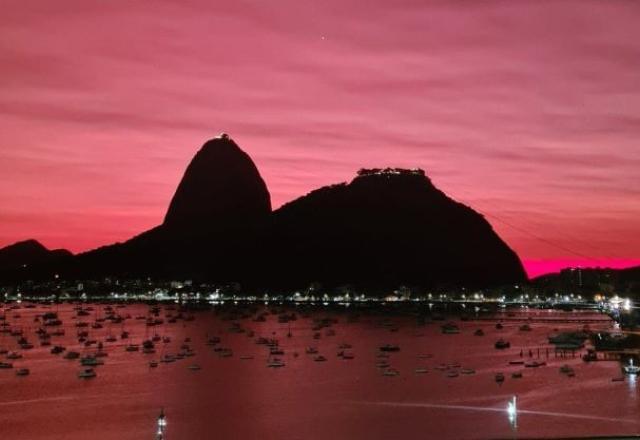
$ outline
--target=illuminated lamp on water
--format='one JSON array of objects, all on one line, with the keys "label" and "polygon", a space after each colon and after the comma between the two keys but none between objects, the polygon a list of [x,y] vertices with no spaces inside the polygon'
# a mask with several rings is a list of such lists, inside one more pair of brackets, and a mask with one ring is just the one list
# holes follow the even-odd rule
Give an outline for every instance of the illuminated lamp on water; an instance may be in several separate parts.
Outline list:
[{"label": "illuminated lamp on water", "polygon": [[513,428],[517,427],[517,409],[516,396],[513,396],[511,400],[507,403],[507,413],[509,421],[509,422]]},{"label": "illuminated lamp on water", "polygon": [[165,440],[165,430],[167,422],[166,419],[163,408],[162,410],[161,408],[161,412],[157,420],[157,433],[156,440]]}]

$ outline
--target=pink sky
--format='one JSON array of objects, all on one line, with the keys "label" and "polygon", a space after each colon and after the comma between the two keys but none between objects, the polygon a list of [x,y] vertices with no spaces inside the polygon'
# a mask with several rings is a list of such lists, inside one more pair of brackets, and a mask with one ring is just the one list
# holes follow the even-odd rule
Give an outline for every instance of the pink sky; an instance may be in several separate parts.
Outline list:
[{"label": "pink sky", "polygon": [[190,158],[205,140],[225,130],[253,157],[268,185],[276,207],[319,186],[351,179],[358,167],[423,167],[441,190],[485,214],[499,234],[515,249],[533,276],[569,264],[622,266],[640,263],[640,3],[631,1],[458,1],[304,0],[268,1],[3,0],[0,27],[0,246],[31,237],[47,245],[81,251],[126,238],[160,223],[175,188]]}]

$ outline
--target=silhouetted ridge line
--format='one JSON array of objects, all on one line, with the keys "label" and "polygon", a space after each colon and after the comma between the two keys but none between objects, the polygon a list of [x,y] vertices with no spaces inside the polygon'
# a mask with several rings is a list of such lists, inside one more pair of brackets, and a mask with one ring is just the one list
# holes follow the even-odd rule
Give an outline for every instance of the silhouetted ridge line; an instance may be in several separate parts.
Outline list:
[{"label": "silhouetted ridge line", "polygon": [[53,267],[72,257],[72,253],[65,249],[58,249],[50,250],[36,240],[32,239],[18,242],[0,249],[0,279],[13,279],[19,276],[27,275],[44,266]]},{"label": "silhouetted ridge line", "polygon": [[[253,161],[233,140],[224,134],[205,143],[188,166],[169,207],[163,224],[122,243],[103,247],[78,256],[64,268],[63,276],[85,278],[113,275],[124,277],[191,278],[216,282],[238,282],[248,288],[273,289],[298,289],[316,282],[328,288],[347,284],[381,290],[401,285],[424,286],[484,286],[520,282],[527,278],[516,254],[501,240],[482,216],[468,207],[451,199],[435,187],[422,170],[393,168],[361,169],[351,182],[323,187],[288,203],[272,213],[268,190]],[[48,271],[30,272],[29,276],[44,276]]]}]

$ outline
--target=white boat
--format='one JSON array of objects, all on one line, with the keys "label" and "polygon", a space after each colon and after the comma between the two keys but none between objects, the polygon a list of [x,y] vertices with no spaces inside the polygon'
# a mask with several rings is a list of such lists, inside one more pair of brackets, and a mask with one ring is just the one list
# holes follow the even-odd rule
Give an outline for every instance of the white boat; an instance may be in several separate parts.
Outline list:
[{"label": "white boat", "polygon": [[283,361],[276,359],[269,361],[267,365],[270,368],[277,368],[284,367],[285,365],[285,363]]},{"label": "white boat", "polygon": [[385,376],[397,376],[400,374],[398,370],[392,368],[388,368],[384,370],[382,374]]},{"label": "white boat", "polygon": [[640,366],[634,365],[633,359],[629,359],[629,364],[623,366],[623,371],[627,374],[635,375],[640,373]]}]

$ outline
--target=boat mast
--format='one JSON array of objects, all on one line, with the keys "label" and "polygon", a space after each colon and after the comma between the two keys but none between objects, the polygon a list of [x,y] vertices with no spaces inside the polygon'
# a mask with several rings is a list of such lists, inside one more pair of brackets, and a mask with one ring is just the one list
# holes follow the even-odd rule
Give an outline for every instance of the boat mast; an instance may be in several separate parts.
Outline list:
[{"label": "boat mast", "polygon": [[162,408],[157,420],[157,431],[156,440],[166,440],[165,433],[166,424],[166,420],[163,408]]}]

